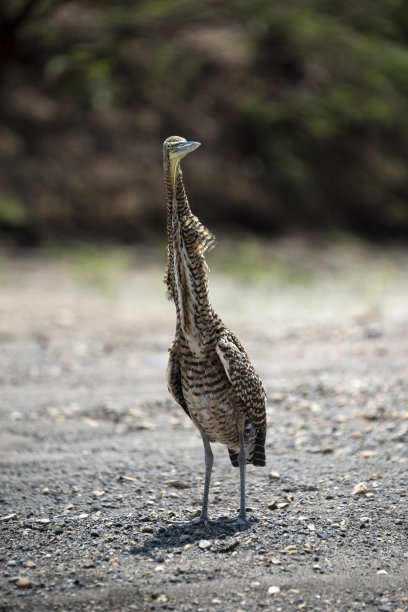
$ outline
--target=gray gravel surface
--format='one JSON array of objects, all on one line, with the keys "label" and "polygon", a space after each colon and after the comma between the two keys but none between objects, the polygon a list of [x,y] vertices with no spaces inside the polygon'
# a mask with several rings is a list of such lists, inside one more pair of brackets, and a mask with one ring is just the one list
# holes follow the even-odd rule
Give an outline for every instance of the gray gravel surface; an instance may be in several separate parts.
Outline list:
[{"label": "gray gravel surface", "polygon": [[[392,612],[408,610],[408,449],[408,336],[405,317],[406,287],[388,288],[381,315],[374,317],[349,288],[339,295],[336,283],[323,295],[319,287],[270,293],[254,285],[239,302],[240,287],[215,277],[213,291],[223,317],[239,335],[265,383],[268,397],[267,468],[248,467],[247,501],[252,525],[242,532],[222,522],[205,527],[190,523],[200,509],[204,471],[202,440],[183,411],[169,398],[165,384],[166,349],[172,338],[174,315],[155,267],[125,279],[119,289],[109,293],[73,282],[69,271],[40,260],[7,261],[0,304],[0,436],[1,485],[0,496],[0,610],[232,610],[317,611],[378,610]],[[239,479],[223,447],[214,445],[215,460],[209,510],[212,518],[234,517],[239,505]],[[249,308],[257,300],[256,317]]]}]

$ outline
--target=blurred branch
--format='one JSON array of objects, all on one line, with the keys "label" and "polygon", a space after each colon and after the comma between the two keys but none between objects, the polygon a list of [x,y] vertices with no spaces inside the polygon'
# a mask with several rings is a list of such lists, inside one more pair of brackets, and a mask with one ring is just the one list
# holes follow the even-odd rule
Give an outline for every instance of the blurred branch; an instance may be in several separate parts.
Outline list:
[{"label": "blurred branch", "polygon": [[10,37],[22,24],[29,16],[35,6],[39,2],[36,0],[27,0],[27,2],[21,6],[20,10],[16,12],[16,14],[10,17],[6,17],[4,9],[4,4],[3,0],[1,0],[0,3],[0,28],[1,36]]},{"label": "blurred branch", "polygon": [[16,41],[20,30],[29,19],[35,8],[41,5],[42,0],[27,0],[13,13],[8,14],[4,0],[0,0],[0,70],[16,53]]}]

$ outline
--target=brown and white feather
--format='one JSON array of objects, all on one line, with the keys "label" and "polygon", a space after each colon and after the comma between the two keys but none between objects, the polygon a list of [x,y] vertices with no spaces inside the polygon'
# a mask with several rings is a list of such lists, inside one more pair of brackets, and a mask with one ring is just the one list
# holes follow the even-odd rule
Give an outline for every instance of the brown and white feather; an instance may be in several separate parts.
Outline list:
[{"label": "brown and white feather", "polygon": [[167,203],[168,261],[165,279],[169,297],[175,302],[177,317],[175,339],[169,350],[168,385],[170,393],[193,421],[199,430],[206,433],[210,441],[217,441],[227,445],[233,466],[238,466],[239,435],[243,430],[247,462],[257,465],[265,465],[266,397],[262,384],[241,344],[232,332],[226,327],[209,302],[208,283],[204,253],[216,243],[214,236],[191,211],[185,191],[180,166],[178,170],[174,189],[167,143],[185,141],[178,137],[171,137],[164,142],[164,169]]}]

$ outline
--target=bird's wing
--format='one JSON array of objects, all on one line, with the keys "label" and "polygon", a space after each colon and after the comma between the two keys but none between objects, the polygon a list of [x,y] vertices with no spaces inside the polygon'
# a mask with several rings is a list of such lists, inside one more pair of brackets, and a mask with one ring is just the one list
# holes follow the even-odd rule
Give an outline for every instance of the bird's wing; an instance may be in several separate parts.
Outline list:
[{"label": "bird's wing", "polygon": [[168,390],[175,400],[184,410],[190,418],[190,414],[183,393],[181,381],[181,374],[177,351],[173,343],[169,349],[169,357],[167,371],[167,378]]},{"label": "bird's wing", "polygon": [[222,336],[216,346],[216,351],[225,370],[227,376],[231,383],[233,392],[241,405],[242,410],[245,415],[254,425],[258,429],[264,428],[266,423],[266,412],[265,408],[266,400],[266,395],[261,382],[245,352],[237,347],[233,341],[226,336]]}]

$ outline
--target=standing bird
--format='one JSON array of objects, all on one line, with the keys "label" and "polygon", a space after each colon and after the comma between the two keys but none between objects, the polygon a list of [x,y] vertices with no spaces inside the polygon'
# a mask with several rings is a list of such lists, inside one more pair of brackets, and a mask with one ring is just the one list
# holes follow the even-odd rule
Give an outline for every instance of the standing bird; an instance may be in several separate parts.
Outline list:
[{"label": "standing bird", "polygon": [[204,254],[215,242],[214,236],[191,211],[184,187],[180,162],[182,158],[199,147],[200,143],[186,141],[183,137],[173,136],[165,140],[163,146],[167,207],[168,263],[165,277],[169,298],[175,302],[177,317],[175,339],[169,349],[167,379],[169,392],[192,420],[200,432],[203,440],[205,455],[205,482],[200,521],[208,523],[208,500],[213,458],[210,442],[219,442],[227,446],[232,465],[240,468],[240,509],[237,523],[246,525],[245,486],[246,463],[265,466],[266,396],[262,384],[241,344],[234,334],[226,327],[209,302],[205,259]]}]

